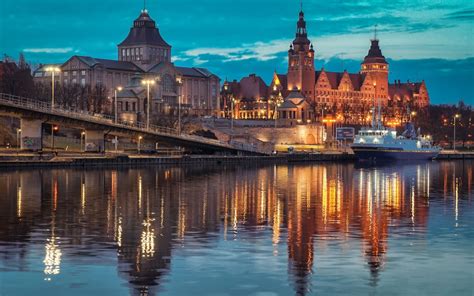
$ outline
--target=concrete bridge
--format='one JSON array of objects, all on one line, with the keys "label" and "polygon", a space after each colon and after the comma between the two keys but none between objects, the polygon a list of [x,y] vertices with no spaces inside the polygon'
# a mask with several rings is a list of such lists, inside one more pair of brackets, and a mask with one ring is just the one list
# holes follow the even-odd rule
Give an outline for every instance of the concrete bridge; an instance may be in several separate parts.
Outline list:
[{"label": "concrete bridge", "polygon": [[69,109],[57,106],[52,107],[51,103],[0,93],[0,115],[20,118],[21,124],[21,149],[26,150],[37,151],[42,149],[42,124],[47,123],[75,128],[85,131],[85,146],[87,152],[99,152],[105,150],[105,136],[110,135],[133,138],[141,137],[169,145],[182,147],[188,150],[203,153],[248,154],[265,154],[252,145],[238,144],[231,144],[203,137],[178,133],[176,129],[151,125],[147,129],[145,123],[137,122],[133,123],[120,120],[115,121],[111,116],[78,110]]}]

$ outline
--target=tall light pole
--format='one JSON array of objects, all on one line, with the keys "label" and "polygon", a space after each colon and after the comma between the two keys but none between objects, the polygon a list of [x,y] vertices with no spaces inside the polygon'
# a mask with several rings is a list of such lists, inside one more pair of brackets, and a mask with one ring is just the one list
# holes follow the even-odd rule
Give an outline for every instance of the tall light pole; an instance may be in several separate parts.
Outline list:
[{"label": "tall light pole", "polygon": [[454,117],[454,123],[453,140],[453,151],[457,150],[456,149],[456,119],[460,118],[462,116],[459,114],[455,114]]},{"label": "tall light pole", "polygon": [[52,87],[51,95],[52,93],[51,105],[51,109],[54,109],[55,101],[55,73],[58,72],[58,73],[61,71],[60,68],[56,67],[48,67],[45,69],[47,72],[51,72],[52,82]]},{"label": "tall light pole", "polygon": [[[80,144],[80,151],[83,152],[85,151],[85,133],[86,135],[85,131],[82,131],[81,134],[80,141],[81,139]],[[84,145],[84,149],[83,148]],[[83,143],[84,141],[84,144]]]},{"label": "tall light pole", "polygon": [[231,99],[231,129],[233,133],[234,123],[234,104],[235,100],[232,96]]},{"label": "tall light pole", "polygon": [[142,80],[142,84],[147,86],[147,114],[146,129],[149,130],[150,122],[150,85],[154,85],[155,83],[155,81],[151,79],[147,79],[149,80]]},{"label": "tall light pole", "polygon": [[52,125],[52,131],[51,129],[52,139],[52,149],[54,152],[55,148],[55,143],[54,132],[59,130],[59,127],[55,125]]},{"label": "tall light pole", "polygon": [[181,76],[177,76],[176,79],[176,80],[178,87],[178,135],[181,135],[181,90],[182,80]]},{"label": "tall light pole", "polygon": [[21,149],[21,129],[17,129],[17,141],[18,149]]},{"label": "tall light pole", "polygon": [[137,148],[138,154],[142,153],[141,152],[141,140],[144,138],[141,136],[138,137]]},{"label": "tall light pole", "polygon": [[[118,87],[114,89],[114,123],[117,124],[118,122],[118,106],[117,93],[123,90],[124,89],[120,86],[118,86]],[[118,138],[119,137],[115,136],[114,147],[115,145],[115,152],[117,152],[118,146]]]},{"label": "tall light pole", "polygon": [[114,121],[117,125],[118,121],[118,108],[117,93],[122,91],[124,89],[120,86],[118,86],[118,87],[114,89]]}]

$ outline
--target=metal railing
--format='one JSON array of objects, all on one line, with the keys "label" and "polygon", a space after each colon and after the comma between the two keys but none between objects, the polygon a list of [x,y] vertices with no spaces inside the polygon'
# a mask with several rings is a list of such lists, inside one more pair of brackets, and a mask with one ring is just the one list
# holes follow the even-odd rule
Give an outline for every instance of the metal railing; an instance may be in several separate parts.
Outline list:
[{"label": "metal railing", "polygon": [[169,136],[178,139],[227,148],[258,153],[258,149],[250,145],[238,145],[226,143],[221,141],[188,134],[179,134],[177,129],[159,126],[150,124],[147,130],[147,123],[139,122],[131,122],[117,119],[117,123],[113,116],[86,111],[78,109],[68,108],[56,105],[53,107],[51,103],[23,97],[0,93],[0,104],[16,107],[38,112],[70,118],[113,127],[123,128],[136,131],[141,133],[145,133],[164,136]]}]

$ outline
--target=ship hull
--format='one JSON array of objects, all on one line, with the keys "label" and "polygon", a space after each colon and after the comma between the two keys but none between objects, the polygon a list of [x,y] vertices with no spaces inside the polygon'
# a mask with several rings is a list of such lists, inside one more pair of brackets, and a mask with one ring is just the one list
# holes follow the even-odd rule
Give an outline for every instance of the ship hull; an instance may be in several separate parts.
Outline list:
[{"label": "ship hull", "polygon": [[414,151],[392,150],[382,150],[370,149],[356,148],[352,147],[354,153],[359,160],[431,160],[435,158],[439,153],[439,151]]}]

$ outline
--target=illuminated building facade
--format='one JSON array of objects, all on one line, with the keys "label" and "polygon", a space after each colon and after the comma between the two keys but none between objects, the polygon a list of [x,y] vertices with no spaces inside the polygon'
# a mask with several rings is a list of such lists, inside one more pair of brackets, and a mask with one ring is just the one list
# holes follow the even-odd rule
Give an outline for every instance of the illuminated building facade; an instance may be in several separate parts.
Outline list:
[{"label": "illuminated building facade", "polygon": [[[226,81],[227,89],[222,89],[221,116],[229,117],[230,109],[229,98],[235,98],[234,110],[234,118],[259,118],[263,119],[272,118],[272,105],[276,98],[284,99],[296,88],[310,103],[314,111],[314,116],[320,119],[325,115],[335,117],[339,114],[340,121],[351,124],[363,124],[367,122],[367,116],[374,103],[375,98],[384,106],[384,121],[393,122],[407,112],[407,107],[412,109],[428,107],[430,100],[425,81],[401,83],[399,80],[392,84],[389,83],[389,64],[383,55],[376,34],[372,40],[370,48],[362,63],[359,73],[339,72],[331,72],[323,68],[317,70],[314,63],[315,49],[308,37],[304,12],[300,11],[297,23],[296,35],[288,51],[288,68],[286,74],[274,73],[273,78],[266,91],[262,91],[256,96],[247,96],[246,84],[236,82],[230,83]],[[268,113],[253,112],[248,106],[258,107],[265,110],[261,105],[267,106]],[[245,102],[248,110],[243,114],[235,110],[241,110],[241,102]]]},{"label": "illuminated building facade", "polygon": [[[118,111],[122,118],[132,121],[143,121],[144,111],[143,110],[146,106],[146,88],[139,83],[142,79],[152,79],[156,81],[151,91],[151,112],[154,116],[164,113],[176,113],[180,99],[181,106],[189,113],[200,115],[216,115],[219,107],[219,96],[220,80],[218,76],[203,68],[175,66],[172,62],[171,46],[163,39],[155,22],[150,16],[145,8],[134,21],[129,33],[125,39],[118,45],[118,60],[103,59],[86,56],[73,56],[60,66],[61,72],[56,72],[58,84],[71,84],[83,87],[101,85],[108,91],[110,102],[114,94],[114,90],[120,86],[129,91],[118,92],[119,101]],[[34,73],[35,82],[51,83],[51,73],[46,70],[46,66],[41,66]]]}]

